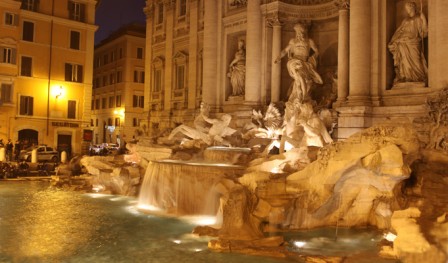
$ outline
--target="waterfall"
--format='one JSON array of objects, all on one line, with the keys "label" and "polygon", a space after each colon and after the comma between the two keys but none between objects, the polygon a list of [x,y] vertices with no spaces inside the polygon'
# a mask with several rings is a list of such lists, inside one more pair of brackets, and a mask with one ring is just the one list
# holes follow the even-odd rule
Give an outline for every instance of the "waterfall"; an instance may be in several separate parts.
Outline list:
[{"label": "waterfall", "polygon": [[235,178],[242,174],[244,167],[236,165],[216,164],[209,164],[179,161],[169,160],[150,162],[147,168],[140,192],[138,206],[143,209],[157,210],[164,213],[172,215],[216,215],[218,211],[220,203],[220,196],[215,187],[223,178]]}]

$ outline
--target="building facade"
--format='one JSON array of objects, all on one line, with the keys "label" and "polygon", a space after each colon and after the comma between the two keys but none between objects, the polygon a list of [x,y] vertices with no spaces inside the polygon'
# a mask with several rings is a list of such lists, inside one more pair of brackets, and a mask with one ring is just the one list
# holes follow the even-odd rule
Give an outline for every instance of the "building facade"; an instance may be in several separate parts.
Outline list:
[{"label": "building facade", "polygon": [[[148,116],[148,127],[154,131],[172,127],[192,120],[201,101],[208,103],[213,111],[232,113],[235,127],[241,127],[250,117],[251,109],[264,108],[272,102],[281,103],[287,101],[292,79],[288,71],[286,58],[279,63],[273,63],[295,35],[294,26],[299,23],[306,26],[308,35],[314,42],[318,50],[317,69],[323,83],[314,86],[312,91],[319,95],[334,93],[328,105],[338,113],[338,129],[334,136],[343,139],[362,129],[384,121],[410,122],[427,114],[425,103],[427,97],[445,87],[448,82],[448,74],[444,74],[448,66],[446,62],[448,42],[442,29],[448,25],[448,17],[443,15],[443,10],[448,10],[448,2],[441,0],[427,1],[413,1],[414,14],[409,14],[409,1],[401,0],[247,0],[218,0],[214,1],[194,0],[148,0],[145,12],[147,16],[146,71],[145,95],[150,99],[145,105],[145,112]],[[415,45],[427,62],[427,72],[423,80],[396,80],[399,73],[397,58],[392,52],[391,45],[395,32],[402,30],[400,26],[416,19],[427,22],[421,29]],[[243,94],[238,94],[229,75],[240,48],[240,43],[244,43],[245,69]],[[415,22],[420,25],[424,22]]]},{"label": "building facade", "polygon": [[121,143],[143,133],[140,124],[141,120],[145,118],[143,114],[145,99],[144,94],[145,72],[145,25],[131,24],[120,29],[113,33],[95,47],[93,88],[91,106],[92,112],[91,123],[94,133],[94,143]]},{"label": "building facade", "polygon": [[22,140],[28,144],[45,144],[66,151],[72,155],[81,153],[92,137],[89,131],[91,90],[92,85],[94,33],[98,27],[94,25],[96,0],[24,0],[20,1],[10,0],[2,0],[0,4],[0,14],[2,19],[0,25],[0,82],[1,86],[0,105],[0,139]]}]

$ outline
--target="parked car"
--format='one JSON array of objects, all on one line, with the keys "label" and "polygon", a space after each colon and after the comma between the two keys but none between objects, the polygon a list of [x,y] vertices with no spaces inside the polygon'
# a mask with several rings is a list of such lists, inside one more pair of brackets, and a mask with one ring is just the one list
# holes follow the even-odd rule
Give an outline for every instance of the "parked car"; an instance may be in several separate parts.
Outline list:
[{"label": "parked car", "polygon": [[103,149],[102,145],[98,144],[92,144],[91,146],[90,144],[89,150],[91,155],[100,155]]},{"label": "parked car", "polygon": [[22,150],[20,154],[19,159],[22,160],[31,161],[31,158],[32,152],[35,148],[37,151],[37,161],[40,162],[50,162],[57,163],[59,160],[59,153],[51,147],[44,145],[41,145],[37,146],[33,146],[25,150]]},{"label": "parked car", "polygon": [[119,145],[114,143],[107,143],[105,147],[110,153],[116,153],[119,149]]}]

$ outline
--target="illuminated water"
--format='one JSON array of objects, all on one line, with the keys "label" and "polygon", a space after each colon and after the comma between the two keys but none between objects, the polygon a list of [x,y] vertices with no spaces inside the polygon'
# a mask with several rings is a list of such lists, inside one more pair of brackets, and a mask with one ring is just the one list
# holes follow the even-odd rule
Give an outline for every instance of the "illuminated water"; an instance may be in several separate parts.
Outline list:
[{"label": "illuminated water", "polygon": [[[0,262],[152,262],[156,263],[173,262],[210,262],[217,263],[246,262],[292,262],[285,259],[276,259],[225,253],[215,253],[207,250],[207,240],[197,238],[189,234],[195,226],[191,223],[172,218],[161,218],[140,213],[135,209],[136,199],[105,195],[91,195],[52,189],[44,182],[26,182],[0,181]],[[318,242],[312,241],[312,236],[289,234],[291,249],[297,252],[320,242],[329,247],[328,242],[323,239]],[[364,252],[374,253],[376,242],[369,240],[377,237],[369,231],[358,236],[356,242],[364,242]],[[345,248],[334,248],[337,253],[341,254]],[[302,246],[293,246],[304,242],[310,242]],[[318,250],[323,248],[313,248]]]}]

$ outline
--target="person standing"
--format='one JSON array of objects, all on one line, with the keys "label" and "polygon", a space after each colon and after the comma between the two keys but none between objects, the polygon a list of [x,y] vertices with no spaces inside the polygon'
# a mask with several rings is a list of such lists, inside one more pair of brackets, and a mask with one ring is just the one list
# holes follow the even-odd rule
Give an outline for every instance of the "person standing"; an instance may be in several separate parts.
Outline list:
[{"label": "person standing", "polygon": [[21,148],[21,144],[19,140],[16,140],[15,145],[14,143],[14,147],[15,161],[18,162],[19,160],[20,152]]},{"label": "person standing", "polygon": [[14,146],[11,140],[12,139],[8,139],[8,141],[6,145],[6,151],[7,159],[8,161],[12,161],[12,157],[13,151]]}]

